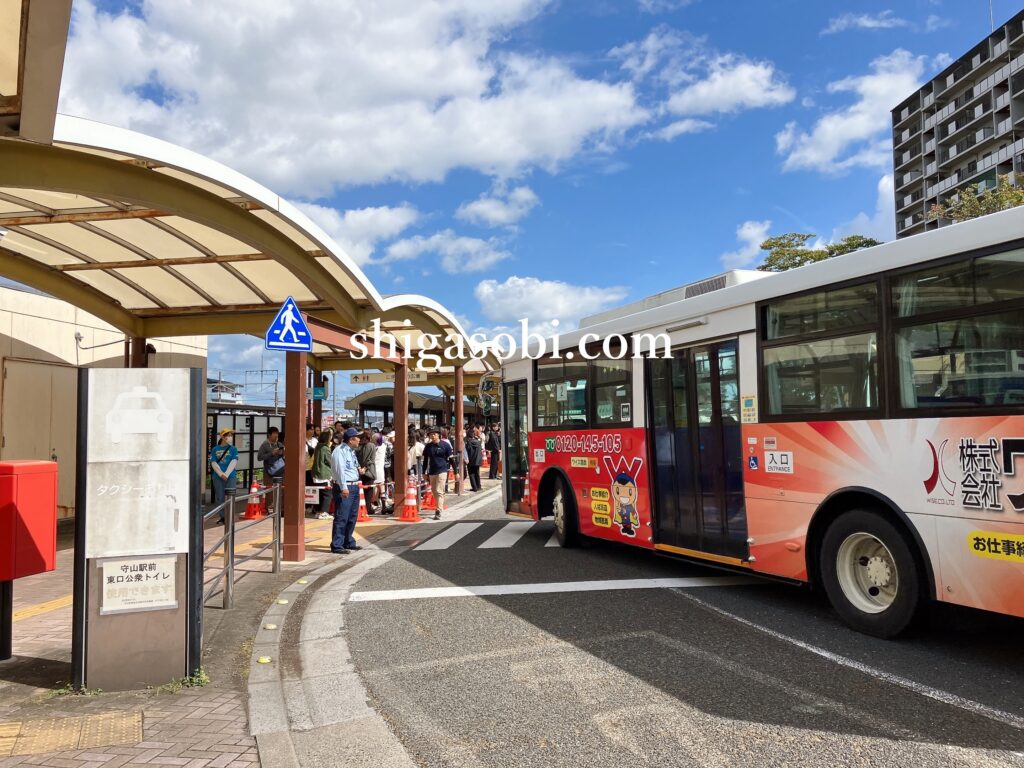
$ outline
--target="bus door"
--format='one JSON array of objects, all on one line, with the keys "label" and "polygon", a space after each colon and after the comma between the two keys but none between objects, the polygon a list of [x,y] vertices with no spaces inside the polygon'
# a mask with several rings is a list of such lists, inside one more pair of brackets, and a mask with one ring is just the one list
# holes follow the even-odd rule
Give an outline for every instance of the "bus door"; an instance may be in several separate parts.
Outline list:
[{"label": "bus door", "polygon": [[747,557],[747,531],[743,492],[743,455],[740,414],[737,339],[673,351],[671,359],[649,359],[647,367],[652,457],[655,543],[739,558]]},{"label": "bus door", "polygon": [[524,490],[524,479],[528,470],[527,454],[528,450],[527,442],[528,424],[527,385],[525,381],[504,384],[502,399],[502,418],[504,429],[504,444],[501,458],[507,512],[529,511],[521,506]]}]

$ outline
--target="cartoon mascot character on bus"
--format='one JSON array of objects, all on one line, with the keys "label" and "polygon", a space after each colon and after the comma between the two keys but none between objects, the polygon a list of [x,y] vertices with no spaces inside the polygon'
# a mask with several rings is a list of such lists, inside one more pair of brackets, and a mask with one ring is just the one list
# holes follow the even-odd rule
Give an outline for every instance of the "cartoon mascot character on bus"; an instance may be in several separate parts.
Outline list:
[{"label": "cartoon mascot character on bus", "polygon": [[640,525],[639,513],[637,508],[639,494],[636,479],[643,463],[643,458],[636,457],[628,461],[622,456],[614,463],[611,457],[605,455],[603,459],[612,481],[610,489],[613,506],[612,522],[619,527],[622,534],[631,538],[636,536],[636,530]]}]

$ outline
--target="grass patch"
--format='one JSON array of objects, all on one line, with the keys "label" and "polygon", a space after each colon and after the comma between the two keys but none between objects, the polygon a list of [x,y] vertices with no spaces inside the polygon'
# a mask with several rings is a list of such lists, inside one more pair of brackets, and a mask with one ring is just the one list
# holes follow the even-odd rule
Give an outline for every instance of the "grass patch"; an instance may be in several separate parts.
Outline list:
[{"label": "grass patch", "polygon": [[207,685],[211,682],[209,676],[204,669],[200,668],[196,673],[177,679],[175,679],[156,688],[157,693],[176,693],[186,688],[192,688],[203,687]]},{"label": "grass patch", "polygon": [[55,684],[59,687],[50,690],[43,696],[44,700],[48,700],[54,698],[64,696],[94,696],[103,692],[102,689],[91,689],[83,687],[81,688],[76,687],[70,682],[65,682],[59,681]]}]

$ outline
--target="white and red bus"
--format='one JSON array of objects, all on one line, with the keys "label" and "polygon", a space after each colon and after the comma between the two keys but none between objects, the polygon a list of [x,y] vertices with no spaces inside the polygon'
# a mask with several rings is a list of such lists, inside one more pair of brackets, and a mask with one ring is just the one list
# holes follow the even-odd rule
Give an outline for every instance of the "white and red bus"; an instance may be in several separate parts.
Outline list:
[{"label": "white and red bus", "polygon": [[840,617],[859,631],[890,638],[906,628],[927,598],[1024,617],[1024,211],[1019,208],[781,273],[732,272],[584,320],[577,331],[561,336],[559,357],[507,360],[503,367],[504,494],[507,513],[554,520],[559,541],[569,547],[581,536],[610,540],[823,587]]}]

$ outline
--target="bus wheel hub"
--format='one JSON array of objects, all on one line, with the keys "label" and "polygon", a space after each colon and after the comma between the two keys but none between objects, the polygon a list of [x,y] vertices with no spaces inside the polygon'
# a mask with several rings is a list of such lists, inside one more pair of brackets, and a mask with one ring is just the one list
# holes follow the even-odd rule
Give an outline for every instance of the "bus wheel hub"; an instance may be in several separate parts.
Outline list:
[{"label": "bus wheel hub", "polygon": [[884,587],[888,585],[891,579],[892,571],[889,565],[883,557],[875,556],[869,559],[866,565],[868,579],[870,583],[878,587]]}]

